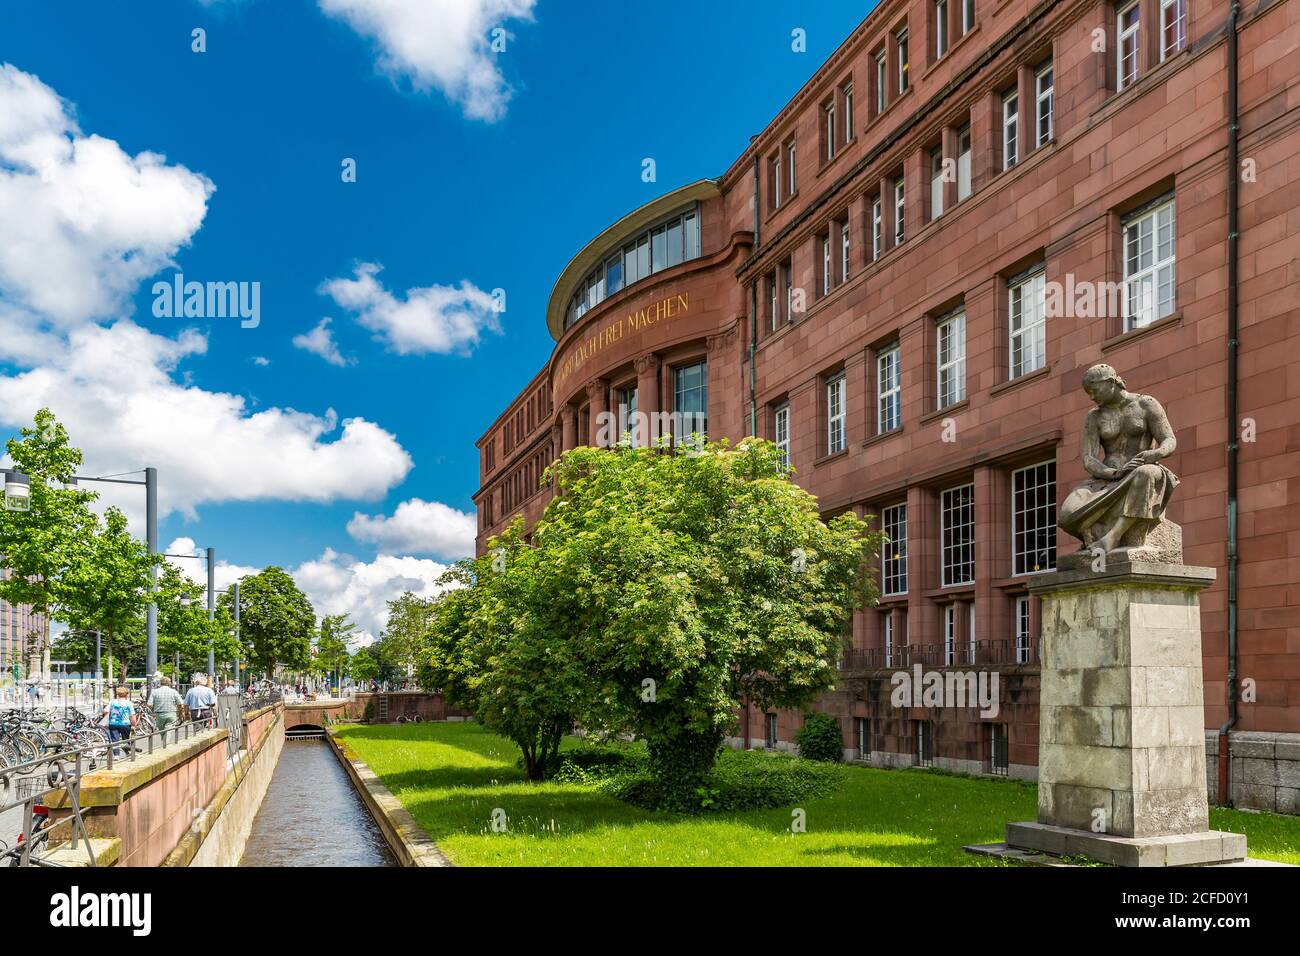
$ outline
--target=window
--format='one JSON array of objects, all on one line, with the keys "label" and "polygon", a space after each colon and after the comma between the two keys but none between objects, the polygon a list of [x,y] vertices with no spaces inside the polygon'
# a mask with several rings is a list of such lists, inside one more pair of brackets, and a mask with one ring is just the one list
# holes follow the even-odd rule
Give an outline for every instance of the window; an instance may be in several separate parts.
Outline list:
[{"label": "window", "polygon": [[841,89],[841,97],[843,104],[843,116],[842,123],[844,134],[843,139],[845,144],[850,143],[854,137],[853,118],[853,102],[854,90],[852,82],[847,82]]},{"label": "window", "polygon": [[956,664],[955,645],[956,617],[956,604],[949,603],[943,607],[944,653],[944,665],[949,666]]},{"label": "window", "polygon": [[904,182],[901,176],[895,181],[894,192],[894,239],[895,245],[901,245],[905,237],[905,199]]},{"label": "window", "polygon": [[832,232],[828,232],[818,239],[821,253],[820,280],[819,285],[820,295],[825,296],[830,292],[833,284],[832,277],[832,259],[831,244]]},{"label": "window", "polygon": [[1015,165],[1019,158],[1018,145],[1018,93],[1013,88],[1002,95],[1003,109],[1003,169],[1009,169]]},{"label": "window", "polygon": [[870,718],[858,718],[854,719],[856,745],[860,759],[867,759],[871,751],[870,742]]},{"label": "window", "polygon": [[878,195],[872,202],[871,212],[872,234],[872,261],[878,260],[883,250],[883,212],[881,199]]},{"label": "window", "polygon": [[1056,507],[1055,462],[1049,461],[1017,470],[1013,474],[1013,575],[1017,575],[1054,570],[1056,557]]},{"label": "window", "polygon": [[939,321],[936,326],[938,386],[938,408],[944,408],[962,401],[965,397],[965,314],[961,310]]},{"label": "window", "polygon": [[908,89],[909,57],[908,43],[909,39],[907,29],[905,28],[896,35],[896,40],[898,71],[897,85],[899,96]]},{"label": "window", "polygon": [[771,208],[775,210],[779,208],[782,202],[782,161],[780,152],[770,160],[770,184]]},{"label": "window", "polygon": [[1014,616],[1016,663],[1023,664],[1030,662],[1031,630],[1030,597],[1026,596],[1019,596],[1015,599]]},{"label": "window", "polygon": [[934,7],[935,17],[936,59],[941,58],[947,51],[949,43],[948,8],[947,0],[935,0]]},{"label": "window", "polygon": [[971,194],[972,188],[971,167],[972,157],[972,141],[970,124],[968,123],[959,129],[957,133],[958,154],[957,173],[957,195],[958,201],[964,200]]},{"label": "window", "polygon": [[1043,367],[1045,363],[1045,274],[1040,268],[1032,274],[1020,279],[1014,280],[1009,284],[1009,377],[1013,379]]},{"label": "window", "polygon": [[768,749],[776,748],[778,741],[777,715],[774,713],[765,714],[765,744]]},{"label": "window", "polygon": [[907,564],[907,523],[906,502],[882,508],[881,524],[882,530],[888,539],[882,547],[881,555],[882,571],[882,592],[886,595],[896,595],[906,593],[908,587]]},{"label": "window", "polygon": [[1036,145],[1041,147],[1051,140],[1053,135],[1053,112],[1054,80],[1052,66],[1050,62],[1036,73],[1035,81],[1037,112],[1037,130]]},{"label": "window", "polygon": [[931,721],[917,721],[917,765],[923,767],[931,767],[933,763],[933,725]]},{"label": "window", "polygon": [[1123,90],[1137,79],[1139,70],[1140,26],[1140,5],[1136,0],[1117,11],[1117,90]]},{"label": "window", "polygon": [[785,289],[785,310],[784,317],[787,322],[794,322],[794,306],[793,275],[792,260],[786,260],[779,269],[779,273],[783,276]]},{"label": "window", "polygon": [[971,30],[975,25],[975,0],[963,0],[962,5],[962,14],[961,31],[963,36]]},{"label": "window", "polygon": [[780,320],[778,270],[775,270],[767,277],[768,295],[768,315],[769,331],[773,332],[777,330]]},{"label": "window", "polygon": [[850,259],[851,243],[849,222],[846,218],[840,223],[839,236],[840,268],[839,281],[844,283],[849,279],[850,271]]},{"label": "window", "polygon": [[1008,751],[1008,726],[1003,723],[993,723],[989,725],[990,731],[990,773],[1007,777],[1009,768]]},{"label": "window", "polygon": [[629,437],[634,446],[645,443],[641,440],[636,427],[638,392],[637,386],[633,385],[619,390],[619,440]]},{"label": "window", "polygon": [[1161,0],[1160,11],[1161,41],[1161,62],[1182,49],[1186,41],[1186,0]]},{"label": "window", "polygon": [[834,158],[836,146],[836,107],[833,100],[824,105],[824,126],[823,133],[825,144],[825,161],[829,161]]},{"label": "window", "polygon": [[894,615],[887,611],[883,617],[883,637],[884,665],[887,667],[893,666],[894,632]]},{"label": "window", "polygon": [[786,149],[787,192],[790,197],[793,197],[796,191],[796,144],[793,139],[788,142]]},{"label": "window", "polygon": [[1173,199],[1162,199],[1155,207],[1138,211],[1126,218],[1124,226],[1124,268],[1123,305],[1126,331],[1145,326],[1172,313],[1175,299],[1175,212]]},{"label": "window", "polygon": [[968,584],[974,581],[974,485],[966,485],[944,491],[941,496],[942,586]]},{"label": "window", "polygon": [[591,309],[623,288],[666,268],[697,257],[700,253],[699,218],[696,210],[692,208],[672,217],[638,236],[610,255],[578,284],[566,314],[565,327],[570,327]]},{"label": "window", "polygon": [[875,108],[877,116],[885,111],[887,103],[887,67],[886,52],[882,50],[875,55],[876,71]]},{"label": "window", "polygon": [[789,404],[785,403],[775,409],[774,416],[774,443],[779,451],[782,468],[788,469],[790,464],[790,442],[789,419],[790,411]]},{"label": "window", "polygon": [[974,665],[977,659],[977,646],[976,627],[975,606],[974,602],[970,602],[966,606],[968,628],[967,643],[967,664]]},{"label": "window", "polygon": [[877,431],[881,434],[894,430],[901,425],[901,386],[900,363],[901,354],[899,344],[894,344],[880,351],[877,357],[877,394],[878,402]]},{"label": "window", "polygon": [[846,446],[846,421],[845,417],[846,395],[846,378],[842,373],[827,382],[827,454],[832,455],[844,450]]},{"label": "window", "polygon": [[707,432],[707,391],[708,381],[706,361],[674,369],[674,403],[676,435],[677,442],[684,442],[694,433],[704,436]]},{"label": "window", "polygon": [[930,150],[931,184],[931,220],[939,218],[943,214],[944,159],[941,145]]}]

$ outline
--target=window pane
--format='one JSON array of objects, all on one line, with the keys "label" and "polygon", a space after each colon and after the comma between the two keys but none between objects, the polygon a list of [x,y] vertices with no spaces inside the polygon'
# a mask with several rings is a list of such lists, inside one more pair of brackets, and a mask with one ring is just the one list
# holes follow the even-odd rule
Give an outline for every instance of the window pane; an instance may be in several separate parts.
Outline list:
[{"label": "window pane", "polygon": [[690,213],[685,216],[685,259],[692,259],[698,257],[700,253],[699,220],[695,213]]}]

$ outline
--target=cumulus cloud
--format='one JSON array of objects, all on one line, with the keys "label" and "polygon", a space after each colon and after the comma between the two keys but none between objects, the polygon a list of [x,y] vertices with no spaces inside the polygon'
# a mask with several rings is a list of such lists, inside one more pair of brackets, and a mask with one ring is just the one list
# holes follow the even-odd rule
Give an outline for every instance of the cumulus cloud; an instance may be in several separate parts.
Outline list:
[{"label": "cumulus cloud", "polygon": [[365,638],[361,643],[368,643],[379,636],[386,627],[388,601],[409,590],[423,599],[435,596],[443,590],[435,583],[448,566],[436,561],[408,556],[379,555],[371,562],[361,561],[327,548],[319,558],[302,563],[292,573],[298,585],[310,599],[318,616],[348,612]]},{"label": "cumulus cloud", "polygon": [[[206,559],[206,549],[200,549],[193,538],[188,536],[180,536],[171,541],[164,549],[164,553],[173,556],[164,559],[177,568],[183,575],[201,587],[206,587],[207,576]],[[233,564],[222,559],[219,552],[216,556],[214,578],[216,591],[227,590],[234,582],[248,575],[256,573],[262,569],[256,567]],[[178,558],[174,555],[188,555],[190,558]]]},{"label": "cumulus cloud", "polygon": [[297,335],[292,338],[293,345],[320,357],[330,364],[341,367],[352,364],[352,360],[345,358],[341,353],[329,327],[332,319],[325,317],[308,332]]},{"label": "cumulus cloud", "polygon": [[468,353],[478,346],[483,330],[500,331],[495,301],[492,295],[463,279],[459,286],[434,286],[408,289],[402,298],[395,297],[375,278],[383,267],[374,263],[361,263],[354,269],[354,278],[334,278],[323,283],[320,290],[339,306],[355,314],[359,324],[375,333],[375,337],[399,354]]},{"label": "cumulus cloud", "polygon": [[512,92],[496,64],[489,33],[510,20],[531,20],[536,0],[318,0],[322,11],[347,23],[354,31],[375,41],[378,48],[380,67],[394,77],[406,78],[417,91],[436,89],[461,107],[466,117],[492,122],[502,119]]},{"label": "cumulus cloud", "polygon": [[130,156],[115,141],[80,132],[70,109],[48,85],[9,64],[0,64],[0,236],[0,355],[21,361],[34,359],[53,344],[51,337],[89,321],[115,316],[141,281],[171,263],[171,256],[188,243],[203,221],[214,186],[208,179],[149,151]]},{"label": "cumulus cloud", "polygon": [[452,560],[473,555],[477,526],[476,515],[463,512],[442,503],[413,498],[400,503],[391,516],[354,514],[346,529],[356,540],[375,544],[380,552],[386,554],[428,554]]}]

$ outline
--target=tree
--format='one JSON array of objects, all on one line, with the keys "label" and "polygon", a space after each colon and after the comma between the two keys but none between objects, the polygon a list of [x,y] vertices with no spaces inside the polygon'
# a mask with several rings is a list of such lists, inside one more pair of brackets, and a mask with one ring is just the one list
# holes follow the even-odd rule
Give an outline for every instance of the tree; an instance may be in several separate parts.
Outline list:
[{"label": "tree", "polygon": [[380,671],[379,664],[370,647],[361,647],[352,656],[350,663],[350,671],[354,679],[360,682],[368,682],[378,678]]},{"label": "tree", "polygon": [[181,675],[195,671],[206,672],[210,648],[216,661],[229,661],[243,653],[236,635],[231,607],[217,604],[212,620],[208,618],[203,586],[188,578],[172,564],[163,563],[155,599],[158,609],[158,646],[160,666],[173,662],[178,651],[181,659]]},{"label": "tree", "polygon": [[[291,575],[278,566],[272,566],[240,580],[240,634],[251,663],[271,677],[279,664],[295,670],[309,667],[311,641],[316,629],[315,613],[310,602],[296,585]],[[220,597],[221,607],[228,609],[232,608],[232,598],[229,590]]]},{"label": "tree", "polygon": [[658,448],[574,449],[550,467],[558,491],[534,531],[530,560],[507,565],[532,576],[527,589],[547,599],[526,604],[537,632],[563,638],[580,691],[576,712],[586,728],[638,735],[647,741],[651,771],[667,791],[690,794],[711,770],[723,738],[745,699],[762,709],[799,707],[833,685],[836,665],[854,609],[876,598],[867,563],[879,550],[881,536],[850,511],[823,523],[815,498],[792,482],[773,443],[746,438],[733,449],[724,441],[673,454]]},{"label": "tree", "polygon": [[145,611],[153,584],[153,570],[161,560],[161,556],[148,554],[147,545],[129,534],[126,517],[118,508],[110,507],[89,542],[82,560],[67,571],[62,584],[62,615],[71,626],[82,631],[98,630],[104,633],[106,654],[113,657],[115,641],[119,635],[134,637],[142,630]]},{"label": "tree", "polygon": [[435,598],[420,598],[408,590],[398,598],[388,601],[388,618],[380,648],[383,662],[406,673],[408,667],[415,665],[421,655],[421,648]]},{"label": "tree", "polygon": [[473,712],[479,722],[514,742],[520,749],[528,779],[540,780],[556,759],[563,734],[570,726],[582,678],[577,672],[578,662],[546,608],[550,596],[537,588],[543,577],[536,567],[537,553],[524,542],[522,520],[517,520],[493,542],[490,554],[453,565],[438,583],[446,589],[433,603],[426,639],[426,658],[418,673],[422,686],[440,691],[448,701]]},{"label": "tree", "polygon": [[325,616],[321,622],[316,643],[315,667],[323,674],[329,674],[337,671],[341,677],[350,659],[349,648],[355,638],[355,626],[350,620],[347,614]]},{"label": "tree", "polygon": [[96,498],[96,493],[67,485],[82,462],[81,450],[69,445],[67,431],[45,407],[36,413],[34,427],[21,429],[21,438],[10,438],[5,445],[14,468],[30,478],[29,508],[25,511],[0,510],[0,554],[10,575],[0,582],[0,598],[13,605],[27,604],[44,619],[43,629],[28,643],[29,673],[40,673],[49,643],[49,621],[62,608],[67,575],[84,563],[97,521],[89,506]]}]

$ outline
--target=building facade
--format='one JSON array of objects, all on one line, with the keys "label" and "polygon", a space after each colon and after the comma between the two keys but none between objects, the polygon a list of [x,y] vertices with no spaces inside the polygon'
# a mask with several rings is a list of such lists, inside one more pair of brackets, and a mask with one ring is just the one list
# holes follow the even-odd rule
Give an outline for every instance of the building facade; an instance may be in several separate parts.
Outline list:
[{"label": "building facade", "polygon": [[[884,0],[718,179],[702,179],[633,211],[582,248],[557,280],[545,317],[557,345],[539,373],[480,440],[479,551],[516,513],[536,521],[550,495],[537,479],[554,456],[579,444],[604,445],[635,422],[639,441],[695,417],[714,439],[755,433],[776,441],[827,517],[849,508],[868,516],[891,537],[880,562],[881,603],[856,615],[839,685],[816,706],[839,717],[848,756],[888,765],[931,765],[1032,778],[1037,764],[1038,604],[1026,587],[1078,543],[1056,529],[1056,504],[1082,479],[1083,371],[1100,361],[1115,367],[1131,389],[1160,399],[1175,429],[1179,449],[1168,463],[1181,480],[1167,516],[1182,527],[1186,563],[1221,569],[1202,599],[1206,722],[1212,792],[1218,785],[1219,728],[1227,722],[1231,630],[1240,692],[1231,734],[1231,795],[1240,804],[1300,813],[1300,310],[1295,301],[1300,271],[1300,1],[1241,3],[1231,32],[1232,4],[1218,0]],[[998,713],[893,704],[891,675],[917,666],[998,673]],[[752,746],[789,746],[802,714],[743,712],[740,736]],[[1235,601],[1229,586],[1229,513],[1236,513]]]},{"label": "building facade", "polygon": [[[28,677],[44,677],[49,671],[50,648],[44,646],[45,622],[44,616],[35,612],[28,605],[16,605],[0,600],[0,687]],[[0,576],[8,577],[9,571],[0,567]]]}]

